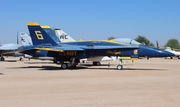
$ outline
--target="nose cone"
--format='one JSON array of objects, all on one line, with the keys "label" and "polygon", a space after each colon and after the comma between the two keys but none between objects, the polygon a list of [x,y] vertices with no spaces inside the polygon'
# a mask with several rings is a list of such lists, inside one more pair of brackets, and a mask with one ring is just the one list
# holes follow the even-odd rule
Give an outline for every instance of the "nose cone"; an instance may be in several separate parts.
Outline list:
[{"label": "nose cone", "polygon": [[139,57],[167,57],[176,56],[172,53],[164,50],[161,50],[157,48],[150,47],[146,46],[140,46],[139,49]]},{"label": "nose cone", "polygon": [[156,53],[160,56],[158,57],[170,57],[175,56],[175,54],[164,50],[160,50]]}]

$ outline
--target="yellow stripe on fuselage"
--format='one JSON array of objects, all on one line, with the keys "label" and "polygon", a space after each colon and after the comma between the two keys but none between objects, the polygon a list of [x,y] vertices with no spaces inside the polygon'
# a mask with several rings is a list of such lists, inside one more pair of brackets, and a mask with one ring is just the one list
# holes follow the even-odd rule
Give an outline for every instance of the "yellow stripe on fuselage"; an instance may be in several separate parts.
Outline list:
[{"label": "yellow stripe on fuselage", "polygon": [[30,26],[38,26],[40,25],[36,22],[28,22],[27,25]]},{"label": "yellow stripe on fuselage", "polygon": [[120,55],[120,59],[129,60],[132,58],[130,57],[121,57]]},{"label": "yellow stripe on fuselage", "polygon": [[101,40],[104,42],[112,43],[116,44],[129,45],[131,45],[126,43],[125,43],[113,40]]},{"label": "yellow stripe on fuselage", "polygon": [[126,57],[121,57],[120,55],[120,59],[125,60],[138,60],[138,58]]},{"label": "yellow stripe on fuselage", "polygon": [[131,58],[131,60],[138,60],[138,58]]},{"label": "yellow stripe on fuselage", "polygon": [[41,50],[50,51],[61,52],[65,52],[62,50],[56,50],[49,48],[34,48],[37,49],[38,51]]}]

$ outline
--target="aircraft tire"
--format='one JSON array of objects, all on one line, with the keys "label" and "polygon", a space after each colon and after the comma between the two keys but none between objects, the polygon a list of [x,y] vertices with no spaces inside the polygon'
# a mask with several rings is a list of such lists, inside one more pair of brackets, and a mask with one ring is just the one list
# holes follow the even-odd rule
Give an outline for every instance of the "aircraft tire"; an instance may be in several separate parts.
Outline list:
[{"label": "aircraft tire", "polygon": [[93,62],[93,65],[97,65],[97,63],[95,62]]},{"label": "aircraft tire", "polygon": [[1,61],[5,61],[5,58],[3,57],[1,57]]},{"label": "aircraft tire", "polygon": [[53,60],[53,63],[57,63],[57,60]]},{"label": "aircraft tire", "polygon": [[61,66],[62,69],[67,69],[68,67],[69,66],[65,63],[62,63]]},{"label": "aircraft tire", "polygon": [[123,68],[123,66],[119,64],[118,66],[117,64],[117,70],[122,70]]},{"label": "aircraft tire", "polygon": [[19,61],[22,61],[23,58],[20,58]]},{"label": "aircraft tire", "polygon": [[102,64],[98,61],[97,63],[96,61],[96,65],[99,66]]},{"label": "aircraft tire", "polygon": [[98,61],[93,61],[93,65],[100,66],[102,64]]}]

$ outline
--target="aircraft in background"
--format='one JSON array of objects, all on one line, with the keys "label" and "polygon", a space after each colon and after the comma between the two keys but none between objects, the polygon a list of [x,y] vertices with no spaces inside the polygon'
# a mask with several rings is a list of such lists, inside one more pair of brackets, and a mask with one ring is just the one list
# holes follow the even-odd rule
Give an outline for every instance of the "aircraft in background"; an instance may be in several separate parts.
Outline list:
[{"label": "aircraft in background", "polygon": [[[159,48],[159,49],[167,51],[172,53],[175,54],[175,58],[176,56],[179,60],[180,58],[180,52],[174,50],[180,50],[178,49],[171,49],[171,47],[160,47],[159,43],[158,42],[157,40],[156,43],[157,48]],[[173,59],[173,56],[169,57],[172,59]]]},{"label": "aircraft in background", "polygon": [[9,56],[17,56],[21,55],[21,54],[17,52],[18,47],[22,46],[18,43],[19,41],[18,40],[18,36],[17,34],[17,44],[10,43],[8,44],[1,44],[0,47],[0,61],[5,61],[5,58],[2,56],[6,56],[4,55]]},{"label": "aircraft in background", "polygon": [[[51,26],[39,26],[39,24],[37,23],[28,23],[28,27],[31,37],[33,44],[33,46],[24,46],[18,49],[21,53],[28,54],[34,56],[41,56],[54,57],[55,60],[60,62],[61,64],[61,68],[64,69],[68,68],[68,66],[72,67],[76,67],[76,66],[82,58],[88,58],[92,56],[129,56],[129,57],[137,59],[138,57],[138,53],[137,48],[138,50],[139,46],[137,46],[122,44],[118,43],[120,42],[100,41],[90,41],[74,42],[70,42],[66,43],[64,42],[62,43],[59,39],[54,33],[50,27]],[[117,66],[117,69],[122,69],[123,67],[121,63]]]},{"label": "aircraft in background", "polygon": [[[22,32],[21,32],[19,37],[22,44],[22,46],[33,46],[32,40],[30,36],[31,35],[26,34],[28,33]],[[52,57],[44,57],[46,56],[42,57],[34,57],[30,55],[26,54],[23,54],[20,58],[19,60],[21,61],[23,58],[28,58],[30,61],[30,59],[34,59],[47,60],[54,60],[54,58]]]},{"label": "aircraft in background", "polygon": [[56,29],[58,28],[54,29],[54,31],[55,35],[59,38],[61,42],[76,42],[76,40],[75,40],[61,29]]},{"label": "aircraft in background", "polygon": [[20,45],[16,44],[4,44],[0,46],[0,61],[5,61],[5,58],[2,56],[7,55],[9,55],[7,56],[11,55],[15,56],[19,54],[16,52],[18,48]]},{"label": "aircraft in background", "polygon": [[[175,55],[179,60],[180,58],[180,52],[175,51],[170,48],[171,47],[166,47],[165,50],[170,52],[174,54],[175,54]],[[173,57],[169,57],[172,59],[173,59]]]}]

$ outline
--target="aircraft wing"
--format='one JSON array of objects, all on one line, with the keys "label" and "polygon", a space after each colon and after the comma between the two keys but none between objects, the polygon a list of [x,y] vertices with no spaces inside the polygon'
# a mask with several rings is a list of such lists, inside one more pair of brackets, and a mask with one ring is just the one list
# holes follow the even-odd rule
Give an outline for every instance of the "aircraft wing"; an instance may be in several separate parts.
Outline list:
[{"label": "aircraft wing", "polygon": [[12,48],[6,49],[8,48],[0,48],[0,51],[13,51],[16,50]]},{"label": "aircraft wing", "polygon": [[19,46],[20,45],[12,44],[5,44],[1,46],[0,45],[0,50],[8,51],[7,50],[9,51],[10,50],[16,50]]},{"label": "aircraft wing", "polygon": [[2,51],[12,51],[17,49],[18,48],[11,47],[7,47],[1,46],[0,49]]}]

